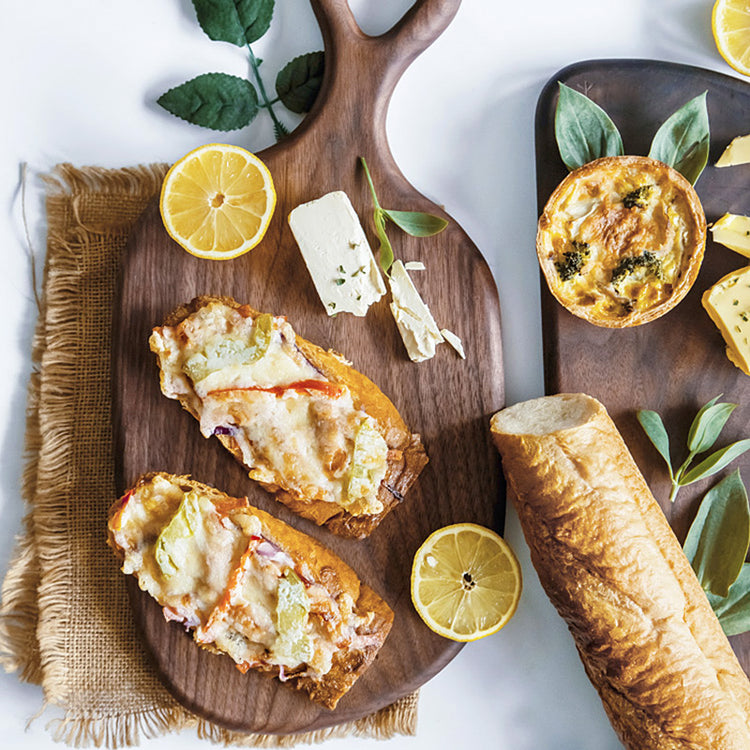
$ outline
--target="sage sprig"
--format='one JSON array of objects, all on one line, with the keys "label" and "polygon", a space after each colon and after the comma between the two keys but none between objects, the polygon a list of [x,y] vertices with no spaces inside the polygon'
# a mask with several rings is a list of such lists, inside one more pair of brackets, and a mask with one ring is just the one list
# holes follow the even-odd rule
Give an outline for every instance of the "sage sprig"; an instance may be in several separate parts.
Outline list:
[{"label": "sage sprig", "polygon": [[707,492],[703,499],[683,545],[684,551],[705,591],[719,597],[727,597],[730,588],[741,572],[750,544],[750,511],[747,494],[738,469]]},{"label": "sage sprig", "polygon": [[[585,95],[559,82],[559,93],[555,114],[555,135],[561,157],[567,168],[572,171],[597,158],[622,155],[624,151],[623,143],[618,128],[602,108]],[[648,155],[674,168],[694,185],[707,163],[710,141],[710,130],[705,92],[690,100],[669,117],[658,129],[652,141]]]},{"label": "sage sprig", "polygon": [[684,543],[684,550],[726,635],[736,635],[750,630],[750,564],[745,562],[750,543],[750,512],[746,490],[738,470],[725,478],[705,495]]},{"label": "sage sprig", "polygon": [[618,129],[605,111],[588,97],[560,82],[559,87],[559,96],[555,114],[555,135],[561,157],[567,168],[572,171],[595,159],[607,156],[615,156],[624,154],[622,139]]},{"label": "sage sprig", "polygon": [[724,631],[727,636],[737,635],[750,630],[750,564],[745,562],[742,566],[739,576],[730,587],[728,595],[723,597],[706,592],[707,597]]},{"label": "sage sprig", "polygon": [[386,231],[386,224],[388,219],[409,235],[417,237],[426,237],[434,235],[444,230],[449,222],[443,218],[427,213],[421,212],[384,209],[380,204],[368,166],[364,157],[359,157],[366,177],[373,201],[373,221],[376,233],[380,242],[379,251],[379,265],[387,276],[394,261],[394,254],[392,246]]},{"label": "sage sprig", "polygon": [[[750,564],[745,562],[750,544],[750,509],[747,492],[739,471],[735,470],[708,491],[704,496],[683,544],[684,551],[726,635],[734,635],[750,630]],[[712,475],[750,448],[750,440],[740,440],[714,452],[690,469],[693,460],[699,455],[712,449],[737,405],[720,401],[718,395],[700,408],[692,422],[687,437],[688,457],[676,471],[672,468],[668,434],[660,416],[655,411],[643,410],[637,412],[637,417],[646,434],[666,463],[672,483],[671,501],[681,487]]]},{"label": "sage sprig", "polygon": [[648,156],[674,167],[694,185],[707,163],[709,154],[710,140],[709,122],[706,99],[706,91],[686,103],[665,121],[655,135]]},{"label": "sage sprig", "polygon": [[750,439],[743,439],[717,450],[701,460],[696,466],[692,465],[695,459],[713,447],[726,423],[737,404],[718,402],[719,395],[702,407],[695,416],[689,430],[687,442],[688,455],[681,465],[675,470],[671,462],[669,438],[661,418],[656,412],[649,410],[638,410],[637,418],[647,436],[666,463],[672,485],[669,498],[673,503],[680,488],[714,475],[730,464],[734,460],[750,449]]},{"label": "sage sprig", "polygon": [[273,105],[280,103],[293,112],[301,114],[311,109],[321,85],[324,63],[323,52],[312,52],[295,58],[282,68],[276,79],[276,98],[269,99],[261,73],[262,61],[254,55],[251,45],[268,31],[273,16],[274,0],[192,0],[199,25],[211,40],[227,42],[247,49],[249,64],[255,84],[244,78],[223,73],[203,74],[169,90],[158,99],[157,103],[172,114],[191,123],[216,130],[227,131],[245,127],[253,121],[261,109],[265,109],[271,118],[277,141],[288,133],[288,127],[279,119]]}]

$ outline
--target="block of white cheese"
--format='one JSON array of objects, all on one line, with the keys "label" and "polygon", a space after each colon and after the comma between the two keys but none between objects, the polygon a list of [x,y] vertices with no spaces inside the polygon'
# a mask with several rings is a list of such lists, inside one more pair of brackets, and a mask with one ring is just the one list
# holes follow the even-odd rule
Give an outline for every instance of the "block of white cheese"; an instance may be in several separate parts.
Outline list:
[{"label": "block of white cheese", "polygon": [[733,139],[724,151],[714,166],[721,167],[733,166],[750,163],[750,134],[743,136],[739,136]]},{"label": "block of white cheese", "polygon": [[726,352],[729,359],[746,374],[750,375],[750,266],[746,266],[724,276],[703,294],[702,303],[712,320],[719,329],[726,344]]},{"label": "block of white cheese", "polygon": [[710,230],[714,241],[727,247],[732,250],[750,258],[750,217],[741,215],[727,213],[713,224]]},{"label": "block of white cheese", "polygon": [[288,221],[319,296],[328,314],[332,316],[342,312],[348,312],[360,317],[365,315],[370,305],[379,300],[386,292],[386,288],[359,219],[344,191],[335,191],[298,206],[289,213]]},{"label": "block of white cheese", "polygon": [[392,299],[390,307],[410,359],[415,362],[420,362],[434,357],[436,346],[444,340],[429,309],[417,291],[402,261],[396,260],[391,267],[390,284]]}]

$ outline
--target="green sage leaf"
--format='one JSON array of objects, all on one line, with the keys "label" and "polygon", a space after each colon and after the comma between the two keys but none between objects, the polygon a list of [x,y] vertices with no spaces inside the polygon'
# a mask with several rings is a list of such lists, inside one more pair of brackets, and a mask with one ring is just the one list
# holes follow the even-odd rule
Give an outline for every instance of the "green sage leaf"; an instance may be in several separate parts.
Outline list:
[{"label": "green sage leaf", "polygon": [[300,114],[309,112],[313,105],[321,86],[324,69],[324,54],[321,50],[296,57],[284,66],[277,76],[275,86],[278,97],[287,108],[293,112]]},{"label": "green sage leaf", "polygon": [[391,267],[394,261],[394,255],[393,250],[385,229],[385,215],[382,208],[378,207],[374,211],[374,222],[377,235],[380,241],[379,252],[379,263],[383,271],[388,275]]},{"label": "green sage leaf", "polygon": [[225,131],[238,129],[246,126],[254,119],[258,112],[258,100],[256,91],[250,82],[242,78],[221,73],[207,73],[199,76],[164,93],[157,101],[159,105],[174,115],[191,123],[216,130]]},{"label": "green sage leaf", "polygon": [[729,417],[738,404],[726,403],[715,404],[719,397],[717,396],[701,408],[691,425],[688,436],[688,449],[693,453],[697,454],[707,451],[714,445]]},{"label": "green sage leaf", "polygon": [[616,156],[624,153],[622,140],[619,131],[604,110],[586,96],[560,82],[559,87],[559,96],[555,116],[555,134],[561,157],[567,168],[572,171],[595,159],[606,156]]},{"label": "green sage leaf", "polygon": [[750,630],[750,563],[744,563],[738,577],[730,587],[727,597],[718,596],[706,591],[707,597],[724,631],[727,636],[738,635]]},{"label": "green sage leaf", "polygon": [[706,91],[692,99],[675,112],[664,122],[655,135],[650,148],[649,156],[673,167],[694,185],[707,163],[710,143],[710,133],[706,97]]},{"label": "green sage leaf", "polygon": [[445,229],[449,222],[443,218],[428,213],[408,211],[399,211],[388,209],[384,209],[385,216],[389,219],[405,232],[411,236],[420,237],[425,237],[437,234]]},{"label": "green sage leaf", "polygon": [[212,40],[223,41],[242,47],[255,42],[265,34],[270,25],[274,8],[274,0],[192,0],[200,26]]},{"label": "green sage leaf", "polygon": [[669,438],[666,429],[660,416],[657,412],[650,410],[639,410],[636,414],[638,420],[647,436],[667,464],[669,471],[670,478],[673,478],[673,472],[670,455]]},{"label": "green sage leaf", "polygon": [[684,551],[704,589],[718,596],[727,597],[730,587],[739,575],[750,545],[750,510],[746,491],[738,469],[707,492],[699,507],[698,512],[688,532],[684,545]]},{"label": "green sage leaf", "polygon": [[710,455],[696,466],[681,477],[678,482],[681,487],[711,476],[715,474],[750,449],[750,439],[743,439],[718,450]]}]

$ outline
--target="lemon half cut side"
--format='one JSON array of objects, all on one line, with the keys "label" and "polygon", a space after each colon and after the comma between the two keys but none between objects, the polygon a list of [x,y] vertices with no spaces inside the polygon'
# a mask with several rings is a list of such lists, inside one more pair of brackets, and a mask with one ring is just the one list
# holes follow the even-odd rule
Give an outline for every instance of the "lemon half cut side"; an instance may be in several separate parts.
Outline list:
[{"label": "lemon half cut side", "polygon": [[460,523],[438,529],[429,536],[415,554],[411,577],[411,597],[416,610],[427,626],[439,635],[458,641],[473,641],[499,631],[510,619],[516,610],[522,588],[521,570],[515,555],[506,542],[491,529],[471,523]]},{"label": "lemon half cut side", "polygon": [[256,246],[262,239],[270,223],[276,203],[276,195],[271,175],[265,164],[254,154],[237,146],[222,144],[207,144],[192,151],[175,163],[168,172],[163,182],[160,199],[160,209],[163,222],[168,234],[189,253],[201,258],[224,260],[238,257]]},{"label": "lemon half cut side", "polygon": [[712,10],[712,30],[717,49],[729,65],[737,71],[745,75],[750,75],[750,4],[744,0],[717,0]]}]

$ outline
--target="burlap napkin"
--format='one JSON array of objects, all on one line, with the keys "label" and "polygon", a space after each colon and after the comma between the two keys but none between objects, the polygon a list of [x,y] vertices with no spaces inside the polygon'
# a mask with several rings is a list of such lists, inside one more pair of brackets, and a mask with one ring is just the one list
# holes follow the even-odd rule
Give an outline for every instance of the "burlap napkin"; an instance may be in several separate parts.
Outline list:
[{"label": "burlap napkin", "polygon": [[59,165],[47,179],[48,238],[42,307],[33,345],[34,373],[30,381],[27,434],[28,463],[24,478],[24,491],[29,510],[13,559],[4,581],[0,614],[0,662],[9,671],[18,671],[22,679],[43,685],[45,702],[61,707],[65,717],[49,725],[55,739],[77,746],[91,743],[113,747],[137,744],[140,738],[191,727],[203,738],[239,746],[289,746],[334,736],[357,735],[381,738],[416,732],[417,694],[356,722],[308,734],[283,737],[235,734],[195,717],[180,706],[160,683],[133,626],[123,577],[105,543],[106,512],[115,495],[112,454],[110,373],[111,311],[119,260],[132,225],[160,187],[165,165],[113,170]]}]

